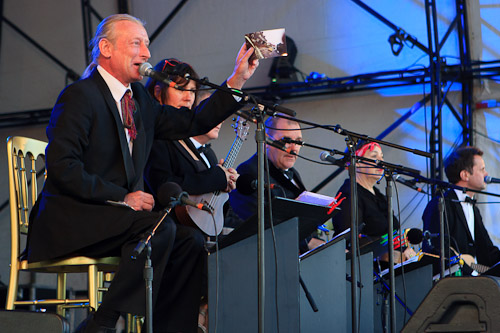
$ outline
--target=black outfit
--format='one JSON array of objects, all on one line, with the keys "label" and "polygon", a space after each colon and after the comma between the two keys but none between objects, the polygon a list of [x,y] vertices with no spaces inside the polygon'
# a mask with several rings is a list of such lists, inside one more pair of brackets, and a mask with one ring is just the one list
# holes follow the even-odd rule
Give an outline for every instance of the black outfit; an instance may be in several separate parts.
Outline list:
[{"label": "black outfit", "polygon": [[[278,186],[271,190],[272,197],[281,197],[294,199],[304,191],[306,191],[299,174],[296,169],[292,168],[293,174],[293,179],[297,185],[293,184],[291,180],[284,175],[283,171],[275,167],[272,162],[268,160],[270,179],[265,180],[266,184],[272,183]],[[257,191],[255,191],[249,195],[244,195],[237,190],[230,193],[230,204],[233,210],[241,219],[245,220],[257,213]],[[237,167],[237,172],[241,175],[250,175],[257,179],[258,175],[258,158],[256,154],[248,160],[244,162]]]},{"label": "black outfit", "polygon": [[[450,237],[450,245],[462,254],[469,254],[476,257],[478,263],[487,266],[491,266],[500,261],[500,251],[497,246],[494,246],[484,225],[482,219],[479,209],[474,205],[473,209],[474,213],[474,224],[475,234],[473,239],[469,229],[463,209],[454,190],[450,190],[444,193],[445,203],[445,256],[448,257],[448,234]],[[422,216],[424,229],[437,234],[439,233],[440,227],[438,202],[440,197],[434,197],[427,205]],[[439,254],[440,249],[439,238],[433,238],[430,247],[427,241],[423,242],[423,251]],[[455,254],[451,252],[452,257]]]},{"label": "black outfit", "polygon": [[[303,192],[305,188],[298,172],[294,167],[289,169],[293,174],[292,178],[296,185],[288,178],[285,176],[284,171],[275,167],[272,162],[268,160],[270,180],[265,180],[266,184],[273,184],[277,185],[271,192],[271,197],[281,197],[294,199]],[[249,195],[242,194],[237,190],[231,192],[229,200],[231,208],[238,216],[241,220],[235,223],[230,227],[237,227],[237,224],[242,222],[257,213],[258,208],[257,195],[257,190]],[[256,154],[248,160],[244,162],[237,167],[237,172],[241,175],[250,175],[256,179],[258,176],[258,158]],[[308,251],[307,241],[301,241],[299,245],[302,253]],[[267,202],[267,194],[265,198]]]},{"label": "black outfit", "polygon": [[[154,100],[140,82],[131,84],[137,110],[134,115],[137,134],[131,155],[118,109],[107,84],[95,68],[89,78],[77,82],[69,86],[61,93],[53,110],[47,130],[49,142],[46,152],[47,179],[31,215],[28,249],[28,260],[32,262],[74,255],[100,256],[121,255],[120,267],[101,306],[114,311],[145,314],[145,290],[143,276],[145,252],[135,260],[131,260],[132,251],[143,233],[155,225],[159,215],[153,212],[135,211],[128,208],[109,205],[107,200],[122,201],[128,193],[143,189],[143,170],[155,138],[178,139],[207,132],[240,107],[232,96],[216,93],[196,111],[162,106]],[[154,275],[153,288],[154,325],[157,332],[172,331],[195,332],[196,328],[202,271],[199,262],[204,257],[203,240],[182,226],[177,226],[168,218],[152,239]]]},{"label": "black outfit", "polygon": [[[357,184],[358,204],[358,214],[359,228],[358,232],[365,235],[373,237],[378,237],[387,234],[388,228],[387,224],[388,218],[388,205],[387,198],[374,186],[375,195],[359,184]],[[346,179],[337,194],[342,191],[341,197],[346,197],[338,207],[342,209],[333,217],[334,234],[336,235],[351,227],[351,198],[350,179]],[[399,222],[395,216],[393,216],[393,225],[394,229],[399,229]]]},{"label": "black outfit", "polygon": [[[227,186],[227,181],[225,173],[221,168],[217,166],[218,162],[214,151],[209,147],[205,147],[204,155],[206,156],[211,166],[210,168],[206,165],[199,152],[195,147],[190,138],[182,140],[183,144],[178,141],[162,140],[155,140],[145,170],[145,181],[146,189],[156,197],[157,191],[161,184],[168,182],[175,182],[185,191],[190,194],[197,195],[213,192],[219,190],[225,190]],[[194,154],[199,160],[194,159],[191,154]],[[191,152],[186,150],[185,145]]]}]

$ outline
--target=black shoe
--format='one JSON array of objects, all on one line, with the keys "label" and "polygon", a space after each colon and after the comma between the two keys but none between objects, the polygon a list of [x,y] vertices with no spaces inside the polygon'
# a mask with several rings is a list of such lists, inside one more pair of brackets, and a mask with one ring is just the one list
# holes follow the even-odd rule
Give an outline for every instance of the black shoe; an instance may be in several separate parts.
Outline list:
[{"label": "black shoe", "polygon": [[99,325],[94,319],[94,313],[92,312],[85,320],[81,322],[79,326],[76,329],[74,333],[112,333],[116,332],[116,328],[110,328],[102,326]]}]

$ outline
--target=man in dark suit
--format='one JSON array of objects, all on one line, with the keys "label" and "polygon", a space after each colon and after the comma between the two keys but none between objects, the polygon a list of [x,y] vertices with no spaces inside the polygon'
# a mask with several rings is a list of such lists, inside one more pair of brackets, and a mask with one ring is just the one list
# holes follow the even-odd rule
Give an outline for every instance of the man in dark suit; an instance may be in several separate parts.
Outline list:
[{"label": "man in dark suit", "polygon": [[[154,138],[179,139],[207,132],[240,107],[233,97],[222,93],[215,93],[202,108],[193,111],[160,106],[137,81],[143,79],[138,70],[140,65],[149,59],[149,40],[142,21],[128,15],[112,15],[101,22],[92,43],[93,62],[87,71],[88,77],[69,86],[61,93],[53,110],[47,132],[49,142],[46,152],[47,180],[31,216],[28,250],[28,258],[31,262],[74,255],[99,256],[121,255],[120,267],[98,311],[89,317],[80,330],[86,332],[112,332],[120,312],[145,315],[145,289],[142,275],[145,259],[145,252],[132,261],[133,249],[144,233],[155,225],[160,215],[150,212],[154,205],[154,198],[143,190],[143,171]],[[154,268],[153,293],[154,332],[196,332],[201,270],[197,268],[204,255],[202,240],[167,219],[152,238],[152,260]],[[238,55],[234,72],[226,84],[238,90],[256,69],[257,63],[247,63],[253,50],[243,46]]]},{"label": "man in dark suit", "polygon": [[[293,167],[295,163],[301,146],[294,143],[287,143],[283,145],[289,152],[277,148],[270,145],[266,149],[268,161],[270,179],[265,180],[266,184],[275,184],[276,186],[271,191],[271,196],[276,196],[294,199],[304,191],[305,187],[297,170]],[[271,117],[266,120],[266,134],[271,140],[278,141],[286,138],[297,141],[302,141],[302,133],[299,124],[295,121],[283,118],[275,117]],[[253,191],[249,194],[245,194],[246,190],[243,191],[238,190],[230,192],[230,204],[232,209],[238,216],[241,220],[236,223],[240,223],[257,213],[258,202],[257,201],[257,192]],[[253,155],[250,159],[239,165],[236,170],[241,176],[250,179],[257,179],[258,173],[258,159],[257,155]],[[300,249],[302,253],[318,245],[323,242],[315,238],[310,238],[305,242],[300,242]],[[238,225],[229,225],[235,227]]]},{"label": "man in dark suit", "polygon": [[[459,254],[468,254],[474,257],[479,264],[491,266],[500,261],[500,251],[492,242],[482,220],[480,212],[475,203],[473,190],[465,192],[455,189],[444,192],[445,212],[445,257],[453,256],[455,252],[450,252],[449,246],[453,247]],[[445,161],[445,171],[449,181],[458,186],[477,191],[483,190],[487,187],[484,179],[487,174],[481,150],[475,147],[462,147],[453,152]],[[428,204],[423,214],[424,229],[437,234],[440,229],[438,202],[440,196],[435,196]],[[425,240],[423,244],[424,251],[432,252],[439,254],[439,238],[435,238],[430,245]],[[472,270],[466,270],[466,274]]]}]

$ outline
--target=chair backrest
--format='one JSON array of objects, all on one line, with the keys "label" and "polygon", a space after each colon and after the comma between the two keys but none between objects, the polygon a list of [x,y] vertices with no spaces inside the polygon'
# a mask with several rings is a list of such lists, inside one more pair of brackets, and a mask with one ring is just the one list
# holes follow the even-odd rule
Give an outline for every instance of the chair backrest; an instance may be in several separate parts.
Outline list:
[{"label": "chair backrest", "polygon": [[23,137],[16,136],[7,138],[7,147],[9,178],[10,213],[11,219],[11,255],[18,257],[20,252],[20,235],[28,233],[29,214],[38,196],[38,189],[42,187],[46,177],[45,162],[45,149],[48,143],[39,140]]}]

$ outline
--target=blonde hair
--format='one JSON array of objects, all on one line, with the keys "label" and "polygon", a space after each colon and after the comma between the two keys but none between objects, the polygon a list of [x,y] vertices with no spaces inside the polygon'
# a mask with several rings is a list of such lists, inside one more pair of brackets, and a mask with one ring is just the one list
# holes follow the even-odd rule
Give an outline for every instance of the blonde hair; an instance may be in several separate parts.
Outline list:
[{"label": "blonde hair", "polygon": [[112,43],[114,43],[116,39],[114,28],[114,26],[117,22],[124,21],[130,21],[144,26],[145,24],[143,21],[133,16],[126,14],[115,14],[107,17],[98,25],[95,35],[90,42],[89,45],[91,49],[90,54],[91,58],[91,62],[85,70],[81,78],[83,79],[89,76],[92,71],[98,64],[98,59],[100,55],[99,43],[101,39],[106,38]]}]

